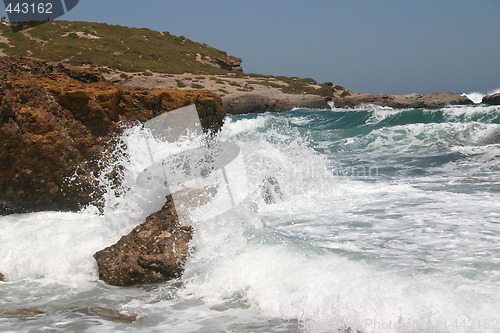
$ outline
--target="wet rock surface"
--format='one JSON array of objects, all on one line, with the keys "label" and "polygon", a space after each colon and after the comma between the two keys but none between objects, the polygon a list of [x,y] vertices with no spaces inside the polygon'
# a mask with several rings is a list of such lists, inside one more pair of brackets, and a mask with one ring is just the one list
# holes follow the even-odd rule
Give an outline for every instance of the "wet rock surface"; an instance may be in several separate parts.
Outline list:
[{"label": "wet rock surface", "polygon": [[30,317],[40,315],[46,313],[43,311],[38,309],[26,308],[22,308],[18,309],[8,310],[3,312],[5,315],[16,316]]},{"label": "wet rock surface", "polygon": [[110,308],[93,306],[94,307],[86,307],[77,309],[74,311],[87,315],[92,316],[96,316],[106,320],[117,322],[127,323],[131,323],[137,320],[137,314],[126,314]]},{"label": "wet rock surface", "polygon": [[189,253],[189,242],[192,236],[192,226],[180,224],[171,196],[167,196],[167,201],[161,210],[147,217],[146,221],[135,228],[127,235],[122,237],[117,243],[98,252],[94,256],[97,262],[99,273],[99,278],[109,284],[119,286],[126,286],[159,282],[179,277],[182,273],[184,263]]}]

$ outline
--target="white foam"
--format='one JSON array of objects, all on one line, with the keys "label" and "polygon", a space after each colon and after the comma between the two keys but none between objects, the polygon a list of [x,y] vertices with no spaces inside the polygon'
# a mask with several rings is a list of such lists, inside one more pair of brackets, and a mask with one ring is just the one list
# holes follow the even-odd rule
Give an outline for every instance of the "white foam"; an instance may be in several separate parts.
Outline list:
[{"label": "white foam", "polygon": [[480,104],[482,101],[483,97],[495,94],[500,93],[500,88],[493,90],[486,93],[476,92],[467,93],[463,93],[462,96],[464,96],[468,98],[476,104]]},{"label": "white foam", "polygon": [[[182,280],[184,286],[163,300],[159,291],[146,292],[138,298],[111,292],[111,297],[140,312],[146,321],[155,318],[154,327],[140,327],[138,331],[159,330],[173,327],[183,331],[209,330],[252,321],[269,321],[273,318],[300,322],[299,326],[308,332],[330,332],[346,326],[366,332],[470,332],[472,324],[491,323],[481,332],[499,332],[490,324],[498,318],[500,279],[497,242],[500,231],[500,195],[493,192],[464,194],[420,189],[425,182],[438,186],[439,182],[456,180],[465,167],[448,163],[441,167],[443,172],[455,170],[457,178],[449,179],[439,176],[417,178],[411,183],[358,181],[336,176],[327,157],[313,150],[310,140],[288,124],[289,119],[267,114],[252,119],[228,120],[219,138],[236,142],[241,148],[249,181],[250,199],[231,212],[213,220],[197,221],[192,246],[195,251],[188,261]],[[62,213],[48,212],[0,217],[0,269],[10,281],[40,277],[61,283],[72,282],[80,289],[84,281],[96,281],[97,273],[92,254],[113,243],[164,201],[162,195],[135,186],[135,176],[151,163],[143,143],[148,137],[137,128],[127,131],[123,137],[126,147],[125,154],[117,156],[115,165],[125,166],[124,189],[114,189],[102,178],[109,188],[104,215],[91,208],[78,213]],[[499,126],[495,124],[471,123],[443,123],[439,124],[414,124],[377,129],[363,137],[354,137],[344,143],[344,150],[366,148],[361,157],[376,161],[392,154],[411,154],[413,148],[438,147],[449,149],[470,148],[471,157],[486,159],[494,166],[496,145],[487,146],[491,154],[487,155],[478,140]],[[261,192],[262,181],[270,175],[278,182],[282,196],[275,203],[266,204]],[[157,157],[190,147],[190,142],[175,144],[152,141]],[[231,301],[238,304],[221,310],[212,310]],[[463,108],[446,110],[452,114],[464,112]],[[399,110],[379,110],[384,113],[403,112]]]}]

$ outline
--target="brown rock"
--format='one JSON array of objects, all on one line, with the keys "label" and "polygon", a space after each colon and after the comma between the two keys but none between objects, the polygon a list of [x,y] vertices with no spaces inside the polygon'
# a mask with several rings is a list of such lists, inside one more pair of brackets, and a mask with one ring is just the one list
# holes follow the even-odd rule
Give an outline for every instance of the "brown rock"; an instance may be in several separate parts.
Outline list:
[{"label": "brown rock", "polygon": [[494,105],[500,105],[500,93],[495,94],[486,96],[483,97],[482,102],[483,104]]},{"label": "brown rock", "polygon": [[99,273],[99,278],[109,284],[119,286],[128,286],[132,285],[158,282],[178,277],[182,274],[184,262],[189,253],[189,244],[192,234],[192,226],[180,225],[171,196],[169,196],[166,203],[160,211],[147,217],[146,221],[134,229],[127,235],[123,237],[115,244],[93,255],[97,262]]},{"label": "brown rock", "polygon": [[4,280],[4,276],[1,272],[0,274],[0,282],[3,282]]},{"label": "brown rock", "polygon": [[46,210],[76,210],[98,199],[101,194],[93,180],[92,173],[98,172],[98,162],[102,157],[106,147],[124,127],[136,121],[146,121],[164,112],[195,103],[202,123],[205,129],[217,130],[222,126],[224,114],[221,98],[206,91],[152,90],[114,86],[106,82],[100,82],[99,76],[64,65],[52,65],[43,61],[19,57],[1,57],[0,62],[0,138],[0,214]]},{"label": "brown rock", "polygon": [[468,105],[474,103],[466,97],[453,93],[441,93],[419,94],[395,95],[376,95],[357,93],[353,93],[352,95],[342,98],[335,102],[335,106],[346,107],[353,107],[365,104],[371,104],[388,107],[397,108],[421,108],[430,109],[442,107],[449,105]]},{"label": "brown rock", "polygon": [[230,57],[226,59],[216,58],[215,60],[215,64],[222,69],[230,71],[243,71],[242,69],[241,62],[242,64],[242,59],[233,57]]}]

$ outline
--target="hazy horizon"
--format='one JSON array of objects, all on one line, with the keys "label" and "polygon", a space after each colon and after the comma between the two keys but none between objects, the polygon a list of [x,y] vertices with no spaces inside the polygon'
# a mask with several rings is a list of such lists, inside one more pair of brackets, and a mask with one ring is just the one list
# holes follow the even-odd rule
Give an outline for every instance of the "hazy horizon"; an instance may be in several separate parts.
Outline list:
[{"label": "hazy horizon", "polygon": [[370,93],[426,93],[435,91],[466,92],[478,91],[484,93],[500,88],[500,19],[500,0],[486,0],[474,2],[464,0],[422,1],[383,0],[379,1],[339,1],[317,0],[308,2],[295,0],[254,1],[222,0],[211,1],[191,0],[150,0],[146,3],[128,0],[80,1],[77,7],[59,19],[98,22],[165,31],[216,47],[242,59],[245,72],[290,76],[311,77],[320,82],[331,81],[352,90]]}]

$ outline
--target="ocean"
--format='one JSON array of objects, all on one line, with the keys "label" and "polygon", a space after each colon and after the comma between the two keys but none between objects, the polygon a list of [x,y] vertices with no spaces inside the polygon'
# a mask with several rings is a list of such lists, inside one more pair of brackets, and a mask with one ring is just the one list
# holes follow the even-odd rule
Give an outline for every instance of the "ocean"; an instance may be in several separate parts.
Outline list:
[{"label": "ocean", "polygon": [[[115,242],[163,204],[163,194],[137,187],[136,177],[148,164],[141,127],[126,130],[112,167],[121,164],[125,171],[122,188],[109,186],[104,209],[89,207],[79,212],[44,212],[0,217],[0,272],[6,275],[7,282],[0,283],[0,332],[13,332],[391,332],[500,332],[500,106],[448,106],[436,110],[383,108],[370,105],[353,109],[297,109],[283,113],[252,114],[228,117],[218,139],[237,144],[244,162],[248,185],[248,197],[238,206],[214,218],[194,221],[193,252],[186,263],[183,277],[169,282],[128,288],[109,286],[99,280],[93,253]],[[114,322],[76,309],[92,306],[104,307],[139,316],[135,323]],[[154,151],[168,153],[182,150],[191,144],[155,142]],[[26,316],[8,312],[20,308],[38,309],[44,313]],[[266,188],[266,179],[272,179],[272,186]]]}]

